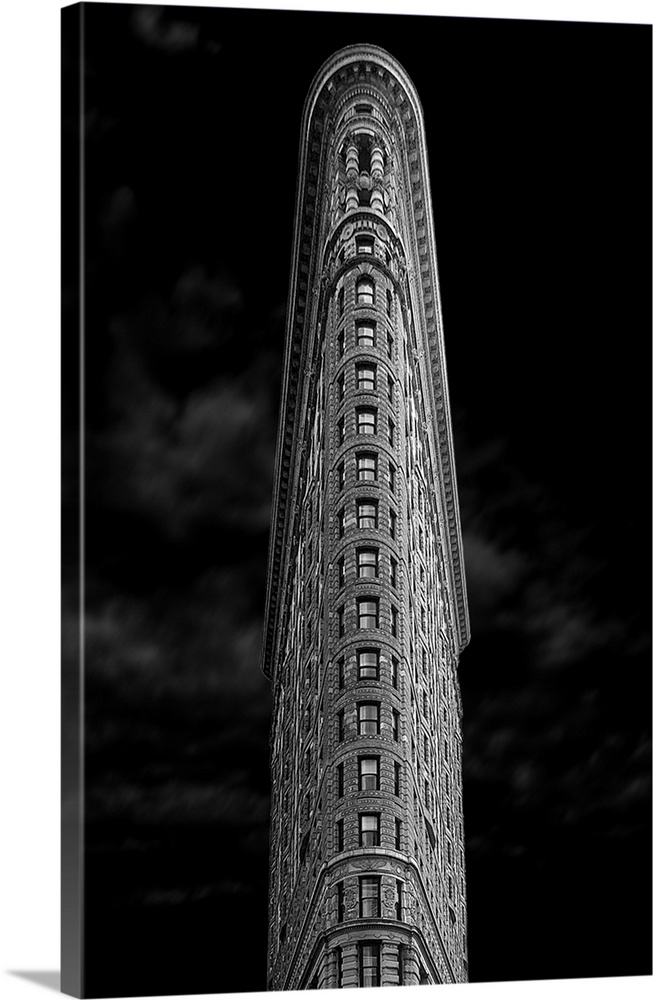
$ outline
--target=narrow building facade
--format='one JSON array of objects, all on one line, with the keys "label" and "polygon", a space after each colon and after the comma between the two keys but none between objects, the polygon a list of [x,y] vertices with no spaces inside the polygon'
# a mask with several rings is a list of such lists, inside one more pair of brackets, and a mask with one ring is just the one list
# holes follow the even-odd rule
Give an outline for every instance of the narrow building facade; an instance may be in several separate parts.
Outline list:
[{"label": "narrow building facade", "polygon": [[303,116],[267,586],[263,668],[273,687],[268,977],[269,989],[329,988],[467,981],[465,871],[461,771],[461,702],[456,668],[469,631],[424,125],[419,97],[404,69],[386,52],[371,45],[342,48],[323,65],[309,90]]}]

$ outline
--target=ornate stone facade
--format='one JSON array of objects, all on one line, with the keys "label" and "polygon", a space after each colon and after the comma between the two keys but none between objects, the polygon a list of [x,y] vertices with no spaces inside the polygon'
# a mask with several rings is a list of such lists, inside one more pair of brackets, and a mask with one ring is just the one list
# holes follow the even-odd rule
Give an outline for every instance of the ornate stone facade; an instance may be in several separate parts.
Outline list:
[{"label": "ornate stone facade", "polygon": [[270,861],[268,984],[270,989],[299,989],[467,980],[464,851],[461,776],[461,707],[456,664],[469,632],[442,333],[428,171],[421,106],[411,81],[395,59],[374,46],[353,46],[336,53],[316,75],[304,109],[266,605],[263,668],[273,685],[274,711],[271,739],[272,795]]}]

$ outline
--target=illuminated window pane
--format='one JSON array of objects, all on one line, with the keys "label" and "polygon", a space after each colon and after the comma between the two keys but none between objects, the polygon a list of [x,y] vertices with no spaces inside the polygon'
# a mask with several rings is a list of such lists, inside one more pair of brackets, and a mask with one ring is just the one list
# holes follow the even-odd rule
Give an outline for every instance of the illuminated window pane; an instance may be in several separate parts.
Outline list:
[{"label": "illuminated window pane", "polygon": [[358,679],[362,680],[366,679],[377,680],[379,675],[379,651],[375,649],[366,649],[364,650],[358,650],[357,654],[358,668]]},{"label": "illuminated window pane", "polygon": [[376,454],[370,453],[360,453],[356,455],[357,467],[357,477],[359,481],[376,481],[378,472],[378,462]]},{"label": "illuminated window pane", "polygon": [[378,549],[357,549],[357,569],[359,578],[374,578],[378,576]]},{"label": "illuminated window pane", "polygon": [[378,813],[370,814],[359,814],[359,844],[363,847],[370,847],[379,846],[380,842],[379,823],[380,818]]},{"label": "illuminated window pane", "polygon": [[359,735],[378,735],[379,731],[379,718],[380,706],[378,702],[362,702],[357,705],[358,711],[358,729]]}]

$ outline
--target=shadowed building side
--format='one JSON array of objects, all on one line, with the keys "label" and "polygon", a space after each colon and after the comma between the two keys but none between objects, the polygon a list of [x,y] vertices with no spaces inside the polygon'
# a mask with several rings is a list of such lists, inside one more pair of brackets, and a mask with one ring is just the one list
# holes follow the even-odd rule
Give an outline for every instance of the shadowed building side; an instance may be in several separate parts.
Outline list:
[{"label": "shadowed building side", "polygon": [[469,633],[428,170],[421,105],[409,77],[388,52],[362,44],[343,49],[326,62],[314,80],[304,107],[268,572],[263,669],[273,684],[274,706],[271,739],[272,802],[270,852],[268,987],[274,989],[326,988],[466,981],[467,977],[465,879],[461,770],[461,707],[456,665]]}]

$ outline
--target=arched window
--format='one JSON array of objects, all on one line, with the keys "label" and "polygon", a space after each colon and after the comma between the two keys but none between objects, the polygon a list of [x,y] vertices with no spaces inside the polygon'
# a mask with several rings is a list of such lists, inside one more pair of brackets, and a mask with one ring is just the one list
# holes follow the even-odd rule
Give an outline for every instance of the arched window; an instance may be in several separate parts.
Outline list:
[{"label": "arched window", "polygon": [[369,277],[359,278],[356,287],[356,296],[357,304],[362,305],[374,305],[375,288],[374,283]]}]

